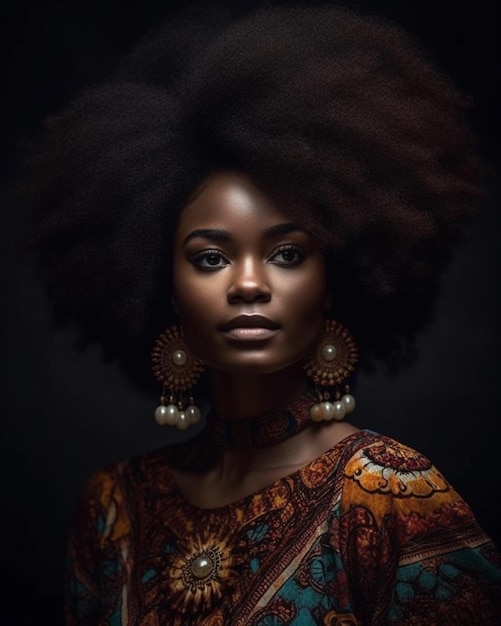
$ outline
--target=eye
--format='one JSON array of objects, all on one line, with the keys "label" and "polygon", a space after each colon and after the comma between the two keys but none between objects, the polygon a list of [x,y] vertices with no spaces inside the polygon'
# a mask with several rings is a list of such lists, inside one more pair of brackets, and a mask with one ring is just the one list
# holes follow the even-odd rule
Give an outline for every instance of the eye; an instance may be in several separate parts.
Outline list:
[{"label": "eye", "polygon": [[199,269],[206,271],[213,271],[218,270],[225,266],[230,262],[217,250],[206,250],[195,255],[192,260],[192,264]]},{"label": "eye", "polygon": [[305,256],[303,250],[298,246],[291,244],[285,244],[287,245],[280,246],[273,254],[268,261],[277,265],[293,267],[301,264]]}]

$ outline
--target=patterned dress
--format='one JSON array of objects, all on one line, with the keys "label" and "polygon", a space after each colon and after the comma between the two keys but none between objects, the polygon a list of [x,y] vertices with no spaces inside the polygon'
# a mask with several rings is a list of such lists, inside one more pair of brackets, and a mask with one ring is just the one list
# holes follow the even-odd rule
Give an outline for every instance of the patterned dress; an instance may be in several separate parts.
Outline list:
[{"label": "patterned dress", "polygon": [[361,430],[343,440],[317,459],[292,474],[237,502],[215,509],[199,509],[187,501],[175,485],[165,449],[144,454],[95,474],[85,486],[69,541],[66,607],[67,626],[185,626],[194,625],[221,626],[408,625],[501,625],[501,566],[499,553],[477,523],[470,509],[432,464],[419,453],[387,437]]}]

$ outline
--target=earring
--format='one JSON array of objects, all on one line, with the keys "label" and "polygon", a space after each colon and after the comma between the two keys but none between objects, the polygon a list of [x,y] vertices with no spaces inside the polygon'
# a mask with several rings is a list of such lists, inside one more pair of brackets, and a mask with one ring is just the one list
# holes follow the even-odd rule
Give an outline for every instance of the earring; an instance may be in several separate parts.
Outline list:
[{"label": "earring", "polygon": [[201,420],[201,411],[196,405],[190,390],[196,383],[204,370],[204,363],[193,356],[186,345],[181,327],[172,326],[163,333],[156,341],[152,350],[152,370],[154,375],[163,387],[160,403],[154,414],[155,419],[159,425],[175,426],[180,430],[185,430]]},{"label": "earring", "polygon": [[306,374],[312,379],[317,391],[319,402],[313,405],[310,410],[310,418],[315,422],[335,420],[340,421],[355,409],[355,398],[351,395],[349,385],[344,386],[344,394],[341,393],[341,386],[355,370],[355,366],[358,360],[358,349],[348,330],[336,320],[326,319],[317,343],[307,356],[304,366]]}]

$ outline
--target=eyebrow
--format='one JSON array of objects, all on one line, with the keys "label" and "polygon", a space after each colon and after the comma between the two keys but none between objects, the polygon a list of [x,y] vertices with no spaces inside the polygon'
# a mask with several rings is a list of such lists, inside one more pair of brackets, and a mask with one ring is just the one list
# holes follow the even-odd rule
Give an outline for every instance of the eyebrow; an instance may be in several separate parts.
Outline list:
[{"label": "eyebrow", "polygon": [[183,247],[191,240],[197,238],[201,238],[216,242],[225,242],[231,240],[231,233],[228,231],[220,229],[198,229],[191,232],[187,235],[183,241]]},{"label": "eyebrow", "polygon": [[264,237],[268,239],[298,231],[304,231],[297,224],[291,223],[285,223],[272,226],[264,230]]},{"label": "eyebrow", "polygon": [[[231,240],[232,238],[231,232],[223,229],[196,229],[188,234],[183,241],[183,246],[193,239],[197,238],[201,238],[216,242],[226,242]],[[291,233],[291,232],[300,231],[304,230],[296,224],[292,223],[282,223],[266,228],[263,233],[264,239],[269,239]]]}]

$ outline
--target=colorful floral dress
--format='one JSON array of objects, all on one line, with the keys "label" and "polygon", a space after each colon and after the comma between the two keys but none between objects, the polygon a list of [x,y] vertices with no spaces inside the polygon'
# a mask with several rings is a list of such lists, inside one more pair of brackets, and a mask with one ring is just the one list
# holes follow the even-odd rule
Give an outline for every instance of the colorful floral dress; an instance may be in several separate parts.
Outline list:
[{"label": "colorful floral dress", "polygon": [[230,626],[398,625],[403,624],[452,626],[501,624],[501,565],[498,551],[476,522],[470,509],[432,464],[419,453],[387,437],[362,430],[346,438],[316,460],[258,492],[226,506],[214,509],[199,509],[186,500],[174,482],[165,450],[144,454],[93,475],[83,492],[69,542],[66,606],[67,626],[187,626],[191,625]]}]

